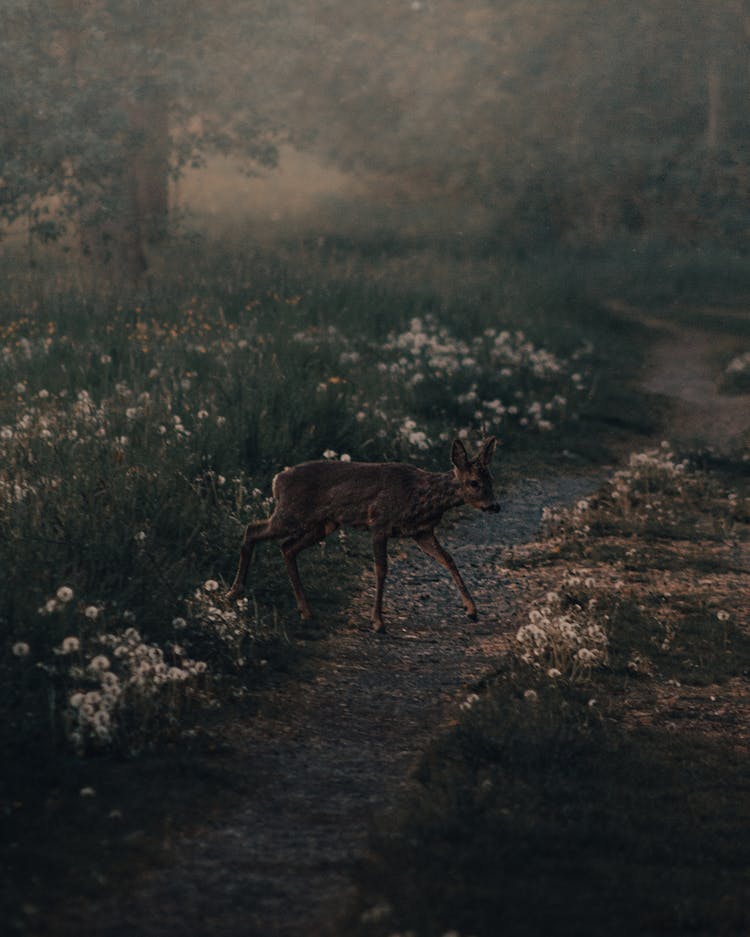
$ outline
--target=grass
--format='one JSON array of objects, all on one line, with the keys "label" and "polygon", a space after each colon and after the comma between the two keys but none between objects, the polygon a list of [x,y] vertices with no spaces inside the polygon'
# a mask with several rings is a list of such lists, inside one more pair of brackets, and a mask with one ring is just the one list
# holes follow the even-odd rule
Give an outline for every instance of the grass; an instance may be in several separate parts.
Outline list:
[{"label": "grass", "polygon": [[[680,460],[663,447],[634,458],[585,503],[547,516],[548,539],[513,556],[513,576],[541,598],[531,608],[530,622],[547,631],[548,651],[531,655],[521,628],[517,647],[499,673],[486,680],[457,724],[429,749],[399,810],[374,830],[370,854],[359,870],[359,894],[339,932],[360,937],[411,933],[426,937],[453,932],[468,935],[580,934],[585,935],[744,934],[750,923],[749,770],[746,739],[736,736],[747,714],[743,702],[750,670],[750,625],[743,602],[748,586],[746,509],[750,502],[745,463],[722,459]],[[606,657],[587,668],[566,665],[565,649],[574,631],[583,643],[593,623],[607,631]],[[725,533],[720,542],[704,521],[709,514]],[[707,550],[715,554],[710,575],[699,565]],[[682,561],[664,562],[665,545]]]},{"label": "grass", "polygon": [[[651,730],[624,732],[607,713],[597,712],[580,693],[552,688],[530,704],[512,680],[498,683],[455,732],[429,750],[419,771],[418,787],[395,819],[375,835],[372,861],[365,869],[366,897],[340,933],[363,935],[411,932],[429,937],[454,930],[462,934],[620,934],[625,935],[742,933],[746,931],[750,850],[744,835],[750,823],[747,794],[750,778],[747,761],[727,746]],[[384,921],[372,925],[372,908],[380,906]]]}]

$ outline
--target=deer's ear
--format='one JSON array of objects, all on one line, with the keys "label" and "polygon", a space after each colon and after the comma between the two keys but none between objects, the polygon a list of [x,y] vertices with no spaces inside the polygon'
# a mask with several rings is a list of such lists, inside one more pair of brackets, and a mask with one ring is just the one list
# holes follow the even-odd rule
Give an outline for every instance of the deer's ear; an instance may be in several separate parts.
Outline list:
[{"label": "deer's ear", "polygon": [[451,454],[451,460],[455,467],[464,472],[468,467],[470,461],[465,447],[463,443],[460,439],[455,439],[452,445]]},{"label": "deer's ear", "polygon": [[495,451],[497,440],[493,435],[485,440],[478,454],[478,460],[485,466],[489,466]]}]

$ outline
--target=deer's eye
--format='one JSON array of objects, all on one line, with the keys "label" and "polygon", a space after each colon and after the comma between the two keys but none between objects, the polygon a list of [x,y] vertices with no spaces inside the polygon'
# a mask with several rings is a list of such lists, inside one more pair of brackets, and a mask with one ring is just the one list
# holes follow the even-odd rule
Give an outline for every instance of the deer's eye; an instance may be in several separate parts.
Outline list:
[{"label": "deer's eye", "polygon": [[475,480],[471,480],[469,483],[470,487],[474,488],[475,489],[479,488],[480,486],[479,482]]}]

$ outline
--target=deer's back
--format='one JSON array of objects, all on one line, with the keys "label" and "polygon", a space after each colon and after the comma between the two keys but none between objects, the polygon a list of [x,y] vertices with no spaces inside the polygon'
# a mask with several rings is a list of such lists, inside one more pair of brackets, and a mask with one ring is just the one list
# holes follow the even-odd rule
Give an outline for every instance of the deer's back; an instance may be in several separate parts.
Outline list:
[{"label": "deer's back", "polygon": [[429,486],[430,473],[404,463],[393,462],[379,463],[335,462],[313,461],[291,467],[278,474],[274,479],[273,492],[277,502],[277,512],[307,529],[325,522],[332,522],[341,526],[379,528],[406,533],[424,527],[424,492]]}]

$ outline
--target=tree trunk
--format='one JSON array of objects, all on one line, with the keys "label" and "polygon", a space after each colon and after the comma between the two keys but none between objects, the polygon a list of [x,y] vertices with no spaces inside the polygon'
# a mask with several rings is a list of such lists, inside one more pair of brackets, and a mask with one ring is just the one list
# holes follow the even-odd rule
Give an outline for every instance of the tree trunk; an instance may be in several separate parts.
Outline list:
[{"label": "tree trunk", "polygon": [[168,121],[168,109],[163,95],[159,89],[151,83],[146,83],[137,99],[131,99],[127,104],[131,140],[129,151],[133,209],[136,215],[137,225],[145,246],[158,243],[165,237],[167,231],[169,207],[168,202],[168,188],[170,144]]}]

